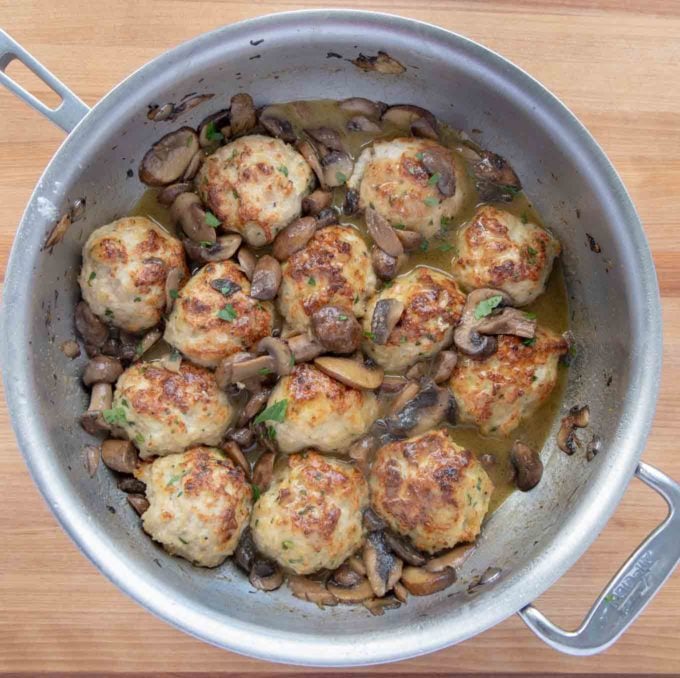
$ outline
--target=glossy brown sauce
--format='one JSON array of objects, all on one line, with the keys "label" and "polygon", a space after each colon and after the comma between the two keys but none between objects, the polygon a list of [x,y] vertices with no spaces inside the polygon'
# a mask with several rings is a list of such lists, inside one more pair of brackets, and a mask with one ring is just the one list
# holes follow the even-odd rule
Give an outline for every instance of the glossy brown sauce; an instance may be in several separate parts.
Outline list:
[{"label": "glossy brown sauce", "polygon": [[[512,477],[509,455],[513,442],[519,439],[538,451],[543,447],[553,422],[558,414],[566,380],[566,368],[560,364],[558,382],[551,396],[530,419],[524,422],[506,438],[482,436],[474,426],[450,426],[450,435],[456,443],[474,452],[478,458],[485,454],[494,455],[496,462],[486,469],[495,486],[489,511],[495,510],[515,488]],[[378,134],[346,131],[346,123],[351,115],[342,111],[333,100],[294,102],[269,106],[268,111],[290,121],[297,133],[304,128],[326,126],[338,131],[349,153],[356,159],[363,148],[378,139],[388,140],[407,135],[404,131],[389,123],[384,124],[383,131]],[[425,250],[410,255],[400,273],[405,273],[417,265],[424,265],[450,274],[452,257],[456,254],[453,245],[458,228],[472,217],[478,202],[477,195],[473,191],[455,220],[447,229],[429,240]],[[524,309],[536,313],[538,324],[559,333],[568,330],[568,307],[566,289],[561,263],[557,259],[543,295]],[[134,216],[146,216],[154,220],[176,236],[177,231],[170,217],[169,209],[156,201],[157,189],[148,189],[130,213]],[[502,208],[517,215],[524,215],[532,222],[544,225],[539,215],[522,191],[509,203],[503,203]],[[468,144],[457,131],[440,123],[441,143],[455,151]],[[339,223],[356,227],[367,238],[363,218],[342,216]],[[162,340],[145,355],[145,359],[159,358],[170,349]],[[335,188],[334,205],[340,209],[344,199],[344,188]],[[381,410],[388,408],[389,400],[384,398]],[[269,250],[264,248],[256,253],[261,255]]]}]

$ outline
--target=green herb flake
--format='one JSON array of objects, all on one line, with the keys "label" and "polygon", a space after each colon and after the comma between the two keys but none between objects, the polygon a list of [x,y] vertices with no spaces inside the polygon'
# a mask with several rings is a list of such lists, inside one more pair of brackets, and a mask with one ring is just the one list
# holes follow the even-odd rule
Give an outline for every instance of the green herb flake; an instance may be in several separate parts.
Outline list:
[{"label": "green herb flake", "polygon": [[373,333],[369,331],[364,331],[364,336],[371,340],[375,340],[373,339],[375,338]]},{"label": "green herb flake", "polygon": [[503,185],[500,187],[502,191],[513,198],[521,192],[521,189],[515,187],[510,185]]},{"label": "green herb flake", "polygon": [[117,407],[105,410],[101,413],[106,423],[117,426],[121,426],[128,423],[125,410],[121,407]]},{"label": "green herb flake", "polygon": [[347,315],[341,314],[339,314],[338,317],[338,319],[342,321],[346,321],[349,319]]},{"label": "green herb flake", "polygon": [[474,312],[474,318],[477,320],[489,316],[495,308],[499,306],[503,299],[502,295],[495,295],[478,303]]},{"label": "green herb flake", "polygon": [[190,542],[184,539],[180,536],[179,535],[179,539],[183,544],[188,545],[189,543]]},{"label": "green herb flake", "polygon": [[415,154],[416,159],[421,160],[423,160],[424,156],[422,152],[419,152]]},{"label": "green herb flake", "polygon": [[239,199],[239,195],[236,189],[232,189],[232,196],[237,200]]},{"label": "green herb flake", "polygon": [[209,226],[215,229],[219,227],[221,223],[213,213],[209,211],[206,211],[205,218],[205,223]]},{"label": "green herb flake", "polygon": [[289,175],[289,172],[287,167],[285,165],[281,165],[277,167],[277,170],[281,173],[286,177],[290,176]]},{"label": "green herb flake", "polygon": [[394,285],[393,281],[389,280],[390,281],[385,281],[383,284],[383,288],[390,288]]},{"label": "green herb flake", "polygon": [[276,429],[272,426],[268,426],[267,428],[267,432],[268,436],[271,440],[275,440],[276,438]]},{"label": "green herb flake", "polygon": [[217,317],[228,322],[232,322],[237,316],[237,313],[232,304],[227,304],[226,306],[217,312]]},{"label": "green herb flake", "polygon": [[278,401],[264,410],[254,419],[254,423],[257,424],[269,421],[282,422],[285,417],[288,402],[287,398],[282,400]]},{"label": "green herb flake", "polygon": [[134,438],[135,442],[136,442],[139,444],[143,444],[144,442],[144,438],[142,434],[141,433],[137,433]]},{"label": "green herb flake", "polygon": [[272,371],[271,369],[267,367],[263,367],[258,370],[258,374],[263,375],[263,376],[272,373]]},{"label": "green herb flake", "polygon": [[135,297],[133,301],[136,303],[141,302],[141,297],[137,296],[138,297]]},{"label": "green herb flake", "polygon": [[522,212],[521,216],[520,217],[521,221],[523,224],[527,224],[528,222],[528,217],[526,212]]},{"label": "green herb flake", "polygon": [[407,342],[407,337],[405,336],[401,336],[400,339],[400,344],[403,344]]},{"label": "green herb flake", "polygon": [[534,345],[536,341],[536,340],[535,336],[531,338],[526,338],[522,339],[522,344],[528,347],[530,347]]},{"label": "green herb flake", "polygon": [[428,206],[433,207],[439,205],[439,201],[437,198],[433,197],[428,197],[423,200],[423,203]]},{"label": "green herb flake", "polygon": [[441,245],[437,248],[437,249],[442,252],[447,252],[455,248],[454,247],[453,245],[449,243],[445,243]]},{"label": "green herb flake", "polygon": [[439,172],[435,172],[435,173],[431,175],[427,182],[428,186],[435,186],[440,179],[441,178],[441,174]]},{"label": "green herb flake", "polygon": [[286,550],[293,548],[294,545],[292,541],[288,540],[284,540],[283,542],[282,540],[282,547],[285,551]]},{"label": "green herb flake", "polygon": [[258,485],[256,484],[251,484],[252,494],[252,498],[253,502],[257,502],[261,495],[261,491]]},{"label": "green herb flake", "polygon": [[217,129],[214,121],[210,121],[206,126],[206,137],[211,141],[220,141],[224,139],[224,135],[219,131]]},{"label": "green herb flake", "polygon": [[96,272],[94,271],[92,271],[89,276],[88,279],[88,286],[92,287],[91,286],[92,281],[96,278]]},{"label": "green herb flake", "polygon": [[105,311],[105,315],[108,317],[113,317],[114,313],[113,312],[110,308],[107,308]]},{"label": "green herb flake", "polygon": [[530,320],[532,320],[537,318],[537,314],[533,312],[525,312],[525,317]]},{"label": "green herb flake", "polygon": [[295,357],[291,352],[290,362],[289,360],[289,364],[292,368],[295,364]]},{"label": "green herb flake", "polygon": [[172,290],[169,290],[170,297],[175,300],[179,297],[179,293],[178,290],[174,289],[170,289]]},{"label": "green herb flake", "polygon": [[205,248],[209,248],[213,247],[214,243],[210,241],[200,241],[200,243],[201,247]]},{"label": "green herb flake", "polygon": [[429,248],[429,242],[427,239],[423,239],[419,245],[419,249],[423,252],[427,252]]},{"label": "green herb flake", "polygon": [[314,286],[316,285],[316,281],[314,277],[310,276],[307,281],[307,284],[310,286]]},{"label": "green herb flake", "polygon": [[394,229],[401,230],[405,230],[405,225],[401,223],[397,224],[394,224],[393,227]]},{"label": "green herb flake", "polygon": [[345,184],[347,180],[347,176],[343,173],[337,170],[336,175],[336,179],[339,183],[340,185]]},{"label": "green herb flake", "polygon": [[617,596],[613,594],[609,593],[611,594],[607,594],[604,599],[605,602],[610,603],[614,602],[617,598]]}]

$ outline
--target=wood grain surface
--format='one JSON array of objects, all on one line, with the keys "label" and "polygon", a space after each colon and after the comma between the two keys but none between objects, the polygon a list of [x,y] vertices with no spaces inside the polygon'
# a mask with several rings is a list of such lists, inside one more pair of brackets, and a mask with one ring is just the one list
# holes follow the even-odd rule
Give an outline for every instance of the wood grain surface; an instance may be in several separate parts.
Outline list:
[{"label": "wood grain surface", "polygon": [[[665,329],[664,367],[658,411],[644,459],[680,480],[680,209],[680,3],[676,0],[563,0],[556,2],[458,2],[443,0],[348,0],[343,6],[380,10],[435,23],[466,35],[503,54],[537,78],[565,102],[588,127],[617,167],[641,214],[657,266],[663,302]],[[18,452],[3,403],[0,419],[0,671],[200,672],[240,674],[299,673],[305,672],[243,658],[208,646],[173,629],[144,611],[105,580],[62,533],[33,485]],[[231,22],[266,13],[315,6],[314,2],[226,0],[96,2],[91,0],[0,1],[0,25],[92,105],[124,76],[165,50],[200,33]],[[373,673],[524,672],[680,673],[680,574],[676,573],[628,633],[611,650],[593,658],[573,659],[546,648],[514,617],[463,645],[396,665],[372,669]],[[537,602],[539,607],[566,628],[577,625],[604,584],[627,555],[663,517],[666,509],[660,499],[634,480],[612,520],[580,562]],[[62,132],[3,90],[0,94],[0,270],[4,270],[17,223],[38,177],[63,138]]]}]

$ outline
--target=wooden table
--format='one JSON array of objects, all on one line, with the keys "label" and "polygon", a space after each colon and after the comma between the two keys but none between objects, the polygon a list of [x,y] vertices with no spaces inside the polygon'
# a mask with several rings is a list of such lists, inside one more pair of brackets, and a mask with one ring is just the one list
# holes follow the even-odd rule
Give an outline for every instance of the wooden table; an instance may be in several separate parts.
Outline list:
[{"label": "wooden table", "polygon": [[[655,258],[663,300],[665,328],[665,356],[660,401],[645,459],[680,480],[680,208],[680,3],[676,0],[562,0],[558,2],[475,2],[387,0],[348,0],[343,6],[381,10],[435,23],[466,35],[498,51],[539,79],[568,105],[588,127],[617,167],[641,214]],[[4,405],[0,413],[0,536],[0,671],[215,672],[264,674],[302,671],[250,660],[204,645],[159,621],[119,592],[96,571],[59,529],[33,485],[18,452]],[[314,2],[262,1],[123,2],[0,0],[0,24],[91,105],[127,74],[170,47],[220,25],[266,13],[315,6]],[[680,576],[677,572],[632,628],[611,650],[595,658],[575,659],[558,654],[540,643],[515,617],[461,646],[395,666],[372,669],[377,673],[431,673],[491,671],[536,672],[680,672]],[[591,549],[565,577],[538,601],[539,607],[567,628],[576,625],[615,569],[664,515],[662,500],[634,481],[615,515]],[[0,268],[3,272],[17,223],[40,173],[62,140],[62,133],[4,90],[0,92]]]}]

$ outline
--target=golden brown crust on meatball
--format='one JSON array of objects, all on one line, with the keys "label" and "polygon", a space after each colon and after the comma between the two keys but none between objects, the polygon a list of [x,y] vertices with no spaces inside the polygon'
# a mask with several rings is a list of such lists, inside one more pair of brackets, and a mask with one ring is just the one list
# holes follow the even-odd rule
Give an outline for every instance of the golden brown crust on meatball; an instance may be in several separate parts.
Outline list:
[{"label": "golden brown crust on meatball", "polygon": [[349,387],[332,378],[308,363],[296,365],[290,375],[280,379],[269,397],[268,406],[285,399],[287,403],[285,416],[282,422],[267,422],[273,429],[279,450],[288,453],[311,447],[327,452],[344,449],[366,432],[378,415],[378,407],[375,395],[371,392]]},{"label": "golden brown crust on meatball", "polygon": [[251,528],[254,541],[261,552],[297,574],[308,574],[323,568],[334,569],[359,548],[363,539],[362,514],[368,503],[368,488],[362,473],[355,467],[336,459],[328,458],[314,451],[287,456],[276,470],[272,484],[256,503],[251,518]]},{"label": "golden brown crust on meatball", "polygon": [[493,491],[493,484],[471,452],[454,444],[444,430],[431,431],[411,439],[393,442],[379,449],[372,467],[369,481],[372,508],[385,520],[390,528],[400,534],[409,537],[417,548],[432,553],[452,547],[461,542],[471,542],[477,537]]},{"label": "golden brown crust on meatball", "polygon": [[182,454],[166,456],[141,466],[135,475],[146,483],[146,495],[150,505],[142,518],[144,530],[156,541],[160,542],[169,553],[183,557],[197,565],[214,568],[232,554],[247,523],[252,505],[252,490],[242,469],[236,466],[217,449],[206,447],[195,447]]},{"label": "golden brown crust on meatball", "polygon": [[207,369],[182,361],[178,373],[167,370],[159,363],[135,363],[118,378],[112,407],[125,414],[125,422],[121,424],[129,439],[136,443],[142,458],[178,453],[198,444],[217,445],[224,435],[233,416],[233,410],[225,393],[218,388],[214,374]]},{"label": "golden brown crust on meatball", "polygon": [[[261,339],[271,334],[273,326],[273,307],[271,302],[262,302],[250,297],[250,283],[237,264],[231,261],[208,263],[194,275],[180,292],[166,326],[164,339],[197,364],[209,367],[216,367],[220,360],[237,352],[250,350]],[[218,280],[227,280],[240,286],[240,290],[226,296],[210,284]]]},{"label": "golden brown crust on meatball", "polygon": [[371,264],[367,246],[358,231],[348,226],[330,226],[317,231],[305,247],[291,256],[282,267],[283,276],[278,298],[279,309],[291,329],[300,330],[310,327],[312,314],[323,306],[331,304],[345,308],[357,317],[364,315],[367,300],[375,290],[377,280]]},{"label": "golden brown crust on meatball", "polygon": [[522,223],[521,219],[510,213],[488,205],[479,208],[470,223],[458,233],[458,254],[453,260],[452,271],[457,280],[468,290],[483,287],[499,289],[508,293],[518,305],[528,304],[543,292],[555,258],[560,254],[560,244],[549,232],[530,222]]},{"label": "golden brown crust on meatball", "polygon": [[302,199],[308,194],[313,183],[312,171],[302,156],[293,148],[279,139],[256,135],[248,135],[240,138],[220,148],[207,158],[198,174],[196,182],[202,199],[228,229],[240,232],[251,245],[259,247],[272,242],[278,232],[300,215]]},{"label": "golden brown crust on meatball", "polygon": [[[366,353],[387,370],[397,372],[404,370],[417,361],[429,358],[450,344],[454,328],[460,319],[465,301],[465,297],[453,279],[442,273],[426,267],[418,267],[407,274],[396,279],[390,287],[384,289],[369,301],[363,323],[367,338],[363,346]],[[399,321],[384,345],[375,344],[370,337],[373,312],[378,301],[384,299],[396,299],[404,304],[404,310]]]},{"label": "golden brown crust on meatball", "polygon": [[90,235],[83,249],[83,264],[79,278],[83,298],[88,302],[94,313],[106,321],[129,332],[140,332],[156,325],[161,320],[166,301],[165,284],[168,272],[176,267],[184,272],[183,284],[189,273],[186,263],[182,244],[166,232],[156,223],[144,217],[127,217],[98,228]]},{"label": "golden brown crust on meatball", "polygon": [[517,427],[522,420],[528,418],[550,395],[557,381],[559,357],[567,352],[568,346],[564,338],[548,330],[537,327],[534,343],[511,335],[499,335],[497,352],[485,359],[477,360],[461,354],[449,382],[458,407],[459,422],[476,424],[483,434],[507,435]]}]

